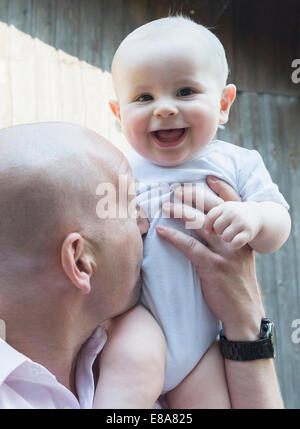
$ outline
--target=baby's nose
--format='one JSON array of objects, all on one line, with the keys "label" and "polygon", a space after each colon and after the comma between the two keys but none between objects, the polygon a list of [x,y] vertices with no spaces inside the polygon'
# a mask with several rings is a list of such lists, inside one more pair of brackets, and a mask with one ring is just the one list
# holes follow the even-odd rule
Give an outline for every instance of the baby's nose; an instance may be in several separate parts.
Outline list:
[{"label": "baby's nose", "polygon": [[161,103],[155,107],[153,114],[157,117],[166,118],[170,116],[175,116],[178,112],[176,106],[170,103]]}]

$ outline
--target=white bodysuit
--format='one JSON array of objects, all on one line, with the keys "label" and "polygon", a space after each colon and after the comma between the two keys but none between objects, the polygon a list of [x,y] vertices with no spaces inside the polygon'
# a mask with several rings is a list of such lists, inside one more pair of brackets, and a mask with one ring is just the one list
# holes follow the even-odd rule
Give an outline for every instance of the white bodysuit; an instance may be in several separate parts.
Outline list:
[{"label": "white bodysuit", "polygon": [[216,338],[220,324],[208,307],[203,297],[199,277],[194,266],[181,252],[159,237],[154,228],[159,224],[166,224],[199,238],[191,229],[186,230],[182,221],[178,219],[168,219],[161,217],[161,203],[170,199],[170,189],[163,184],[184,183],[203,183],[204,189],[209,189],[205,181],[207,175],[214,175],[226,181],[234,188],[244,201],[273,201],[281,204],[288,209],[288,205],[271,178],[265,167],[262,159],[257,151],[245,149],[226,142],[214,140],[193,159],[175,167],[161,167],[146,160],[134,152],[127,156],[133,171],[133,175],[140,183],[138,191],[138,202],[148,215],[151,226],[144,241],[142,272],[143,283],[141,301],[144,306],[148,308],[160,325],[165,335],[167,346],[167,363],[163,393],[168,392],[178,385],[195,366]]}]

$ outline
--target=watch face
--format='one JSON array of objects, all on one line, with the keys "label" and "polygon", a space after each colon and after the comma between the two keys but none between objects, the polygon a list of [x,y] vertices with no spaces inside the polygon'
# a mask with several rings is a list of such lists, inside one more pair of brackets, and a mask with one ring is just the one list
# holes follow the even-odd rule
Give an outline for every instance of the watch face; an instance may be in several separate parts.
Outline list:
[{"label": "watch face", "polygon": [[272,323],[270,339],[274,349],[274,354],[275,356],[275,352],[277,344],[277,340],[276,331],[274,323]]},{"label": "watch face", "polygon": [[276,350],[276,346],[277,342],[275,326],[273,322],[269,321],[271,320],[266,318],[262,320],[261,329],[260,333],[260,337],[261,339],[265,339],[269,341],[269,349],[275,359]]}]

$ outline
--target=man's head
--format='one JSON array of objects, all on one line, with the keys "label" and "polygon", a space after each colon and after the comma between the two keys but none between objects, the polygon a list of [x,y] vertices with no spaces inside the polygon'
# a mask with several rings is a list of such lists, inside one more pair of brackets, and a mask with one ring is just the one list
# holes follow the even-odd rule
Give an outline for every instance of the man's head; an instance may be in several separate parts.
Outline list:
[{"label": "man's head", "polygon": [[[139,273],[142,255],[142,242],[140,230],[136,220],[132,218],[98,219],[96,212],[96,206],[99,199],[96,194],[97,186],[102,183],[112,183],[118,191],[118,176],[122,174],[133,180],[129,166],[121,152],[103,138],[91,131],[75,125],[62,123],[43,123],[10,127],[0,131],[0,282],[1,312],[6,304],[12,307],[31,300],[33,314],[37,303],[53,304],[64,303],[72,313],[72,303],[76,304],[76,310],[91,323],[96,323],[123,312],[135,303],[139,294]],[[124,198],[119,204],[128,204]]]},{"label": "man's head", "polygon": [[204,27],[184,17],[167,17],[146,24],[129,34],[121,43],[115,54],[112,65],[113,80],[117,98],[116,102],[111,102],[111,107],[115,115],[120,119],[123,131],[131,145],[139,154],[153,162],[165,166],[173,166],[192,158],[195,154],[209,143],[214,136],[219,124],[227,123],[230,107],[235,97],[235,85],[226,85],[228,69],[224,48],[216,36]]}]

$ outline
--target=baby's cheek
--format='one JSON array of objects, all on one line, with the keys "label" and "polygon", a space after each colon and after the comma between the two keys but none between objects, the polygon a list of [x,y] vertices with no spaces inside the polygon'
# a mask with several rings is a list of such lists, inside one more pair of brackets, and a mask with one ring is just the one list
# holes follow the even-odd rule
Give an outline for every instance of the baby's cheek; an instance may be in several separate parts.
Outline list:
[{"label": "baby's cheek", "polygon": [[145,121],[139,116],[134,115],[136,116],[129,117],[126,123],[125,129],[127,138],[132,142],[141,138],[141,134],[144,133],[145,126],[144,125]]},{"label": "baby's cheek", "polygon": [[219,111],[215,103],[208,102],[204,104],[204,103],[199,106],[199,117],[202,118],[203,122],[214,124],[219,121],[218,120],[219,114],[218,116]]},{"label": "baby's cheek", "polygon": [[131,121],[127,121],[122,123],[122,131],[126,138],[128,142],[132,145],[134,145],[134,142],[136,137],[136,133],[134,123],[132,123]]}]

